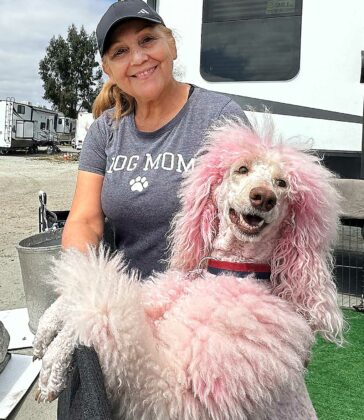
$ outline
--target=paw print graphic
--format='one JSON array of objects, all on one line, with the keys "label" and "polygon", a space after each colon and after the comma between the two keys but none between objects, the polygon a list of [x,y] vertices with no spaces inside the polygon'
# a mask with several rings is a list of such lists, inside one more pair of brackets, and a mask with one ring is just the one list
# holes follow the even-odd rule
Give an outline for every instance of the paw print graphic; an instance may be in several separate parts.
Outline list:
[{"label": "paw print graphic", "polygon": [[131,179],[130,181],[131,191],[136,191],[141,192],[149,186],[148,182],[145,177],[141,177],[139,176],[134,179]]}]

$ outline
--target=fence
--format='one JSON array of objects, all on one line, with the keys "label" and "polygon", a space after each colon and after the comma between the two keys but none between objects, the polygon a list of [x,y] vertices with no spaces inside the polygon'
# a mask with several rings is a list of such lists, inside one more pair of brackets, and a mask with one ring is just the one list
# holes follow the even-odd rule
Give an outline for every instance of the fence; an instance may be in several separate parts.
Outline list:
[{"label": "fence", "polygon": [[342,307],[351,307],[360,304],[361,297],[364,293],[364,219],[342,218],[339,230],[339,235],[334,254],[335,256],[335,267],[334,272],[339,294],[339,302]]}]

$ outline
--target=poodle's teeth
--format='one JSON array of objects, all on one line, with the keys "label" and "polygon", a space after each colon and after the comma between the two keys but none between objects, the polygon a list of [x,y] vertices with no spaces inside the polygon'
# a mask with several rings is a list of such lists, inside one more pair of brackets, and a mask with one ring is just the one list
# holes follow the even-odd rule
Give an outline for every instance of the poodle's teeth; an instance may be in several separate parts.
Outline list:
[{"label": "poodle's teeth", "polygon": [[259,222],[258,226],[261,227],[265,222],[265,220],[263,219]]}]

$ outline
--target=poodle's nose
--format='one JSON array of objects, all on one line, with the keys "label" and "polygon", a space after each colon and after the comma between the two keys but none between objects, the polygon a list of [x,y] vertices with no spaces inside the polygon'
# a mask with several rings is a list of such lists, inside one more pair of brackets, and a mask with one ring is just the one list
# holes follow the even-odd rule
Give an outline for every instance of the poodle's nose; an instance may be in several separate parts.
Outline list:
[{"label": "poodle's nose", "polygon": [[269,190],[268,188],[262,187],[256,187],[251,190],[249,195],[250,201],[253,207],[257,209],[262,211],[267,212],[273,209],[276,204],[277,200],[276,196],[273,191]]}]

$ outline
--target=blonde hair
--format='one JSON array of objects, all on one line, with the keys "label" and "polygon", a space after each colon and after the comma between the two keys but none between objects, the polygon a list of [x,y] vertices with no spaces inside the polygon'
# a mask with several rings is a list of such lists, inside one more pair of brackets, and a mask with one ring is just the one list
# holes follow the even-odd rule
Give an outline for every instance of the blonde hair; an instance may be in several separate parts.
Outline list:
[{"label": "blonde hair", "polygon": [[[120,120],[124,116],[134,112],[135,108],[135,99],[121,90],[114,82],[108,80],[103,86],[100,92],[93,103],[92,110],[93,116],[96,120],[104,111],[114,107],[113,120]],[[173,48],[176,48],[176,43],[173,35],[172,30],[158,23],[157,27],[171,40]],[[105,64],[105,55],[102,59]]]},{"label": "blonde hair", "polygon": [[129,114],[133,112],[135,108],[135,102],[134,98],[122,91],[116,84],[109,80],[103,86],[99,94],[96,98],[93,104],[92,109],[92,114],[95,119],[99,117],[104,111],[114,107],[115,108],[113,116],[113,119],[120,119],[124,116]]}]

